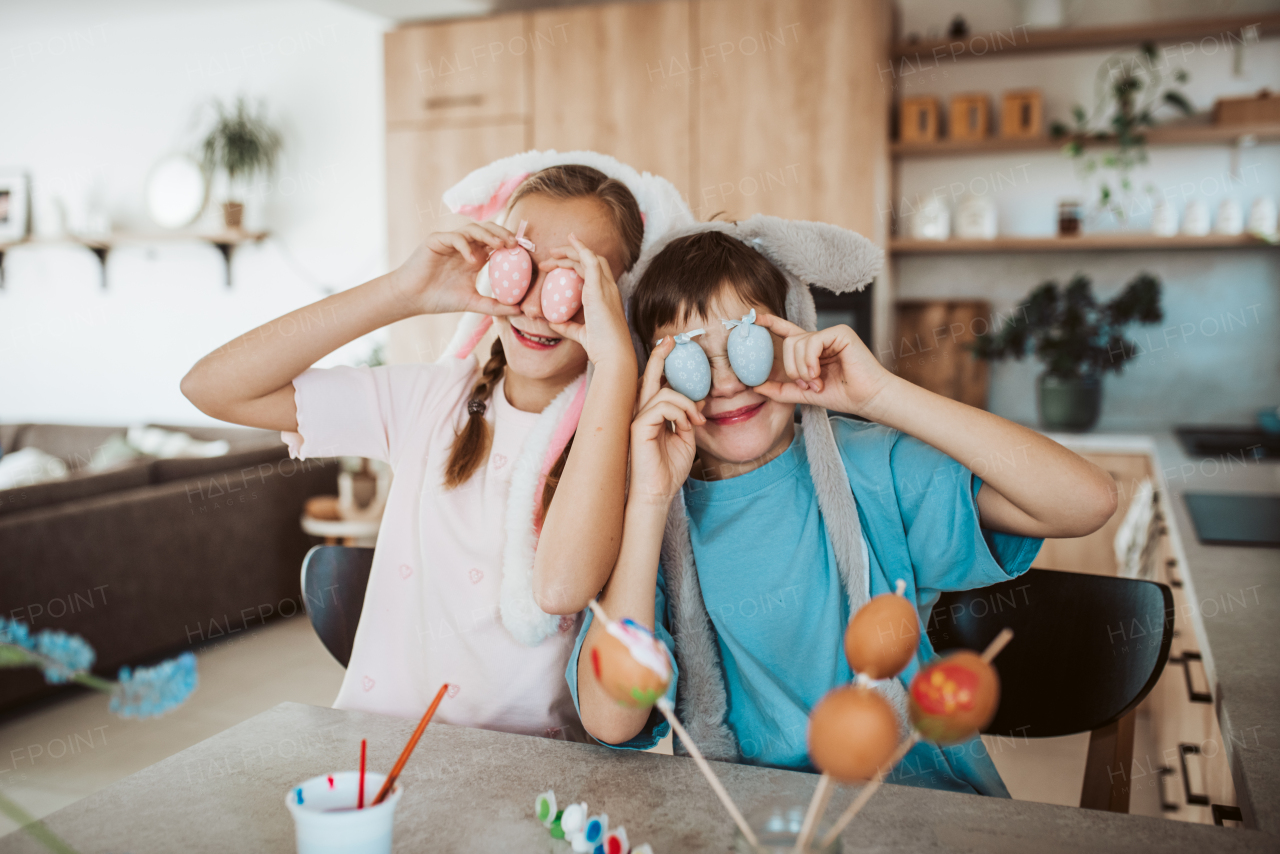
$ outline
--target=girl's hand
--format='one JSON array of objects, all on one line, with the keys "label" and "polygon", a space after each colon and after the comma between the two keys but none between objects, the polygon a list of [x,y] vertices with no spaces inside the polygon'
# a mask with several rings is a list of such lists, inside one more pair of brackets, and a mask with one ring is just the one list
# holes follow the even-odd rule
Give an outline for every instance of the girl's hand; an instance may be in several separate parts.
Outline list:
[{"label": "girl's hand", "polygon": [[810,333],[782,318],[765,314],[757,318],[756,323],[782,337],[783,367],[789,382],[769,380],[754,390],[779,402],[812,404],[876,420],[875,415],[877,397],[895,377],[879,363],[851,327],[841,325]]},{"label": "girl's hand", "polygon": [[[674,349],[674,339],[668,335],[653,351],[646,367],[638,399],[637,410],[631,429],[631,454],[630,501],[668,505],[688,477],[695,455],[694,425],[703,425],[707,421],[701,413],[702,401],[696,404],[673,389],[661,386],[665,359]],[[667,425],[674,422],[674,431]]]},{"label": "girl's hand", "polygon": [[635,376],[635,353],[620,294],[607,260],[591,251],[573,234],[569,234],[571,246],[554,248],[551,252],[552,257],[539,266],[545,273],[560,267],[572,269],[583,279],[582,308],[583,323],[571,318],[563,323],[548,323],[554,332],[577,342],[586,350],[589,360],[599,368],[603,364],[621,364]]},{"label": "girl's hand", "polygon": [[416,314],[433,314],[466,311],[495,315],[508,316],[520,313],[519,306],[508,306],[477,292],[475,284],[476,276],[494,250],[517,246],[514,235],[502,226],[488,222],[468,224],[454,231],[432,233],[390,277],[393,287]]}]

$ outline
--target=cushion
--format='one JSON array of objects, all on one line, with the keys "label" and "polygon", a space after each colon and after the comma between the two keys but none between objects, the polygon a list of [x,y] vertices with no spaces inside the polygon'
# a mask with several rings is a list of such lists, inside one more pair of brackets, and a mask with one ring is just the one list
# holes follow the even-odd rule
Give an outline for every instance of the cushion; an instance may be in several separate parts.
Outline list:
[{"label": "cushion", "polygon": [[18,449],[19,445],[20,436],[23,430],[30,425],[24,424],[0,424],[0,452],[6,453]]},{"label": "cushion", "polygon": [[[195,477],[207,477],[216,473],[231,472],[232,476],[251,481],[267,474],[266,470],[256,470],[259,465],[277,466],[281,460],[287,460],[288,454],[285,446],[276,436],[274,445],[235,451],[222,456],[206,458],[187,458],[153,459],[148,463],[152,483],[163,483]],[[240,472],[246,468],[252,468],[253,472]],[[280,473],[292,473],[287,467]]]},{"label": "cushion", "polygon": [[74,473],[89,466],[96,452],[114,435],[124,433],[124,427],[111,427],[72,425],[31,424],[19,436],[17,446],[21,448],[33,447],[63,459]]},{"label": "cushion", "polygon": [[134,463],[109,471],[93,474],[74,475],[64,480],[0,490],[0,515],[19,512],[34,508],[147,485],[150,475],[146,463]]}]

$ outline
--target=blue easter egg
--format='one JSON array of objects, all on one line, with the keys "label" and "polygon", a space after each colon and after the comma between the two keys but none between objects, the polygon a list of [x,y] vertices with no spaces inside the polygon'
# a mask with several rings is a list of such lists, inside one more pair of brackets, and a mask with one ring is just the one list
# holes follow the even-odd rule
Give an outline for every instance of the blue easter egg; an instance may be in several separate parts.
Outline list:
[{"label": "blue easter egg", "polygon": [[711,375],[709,363],[704,350],[696,343],[690,341],[682,343],[677,343],[672,353],[667,356],[664,363],[664,373],[671,387],[691,400],[696,402],[705,398],[709,392],[711,385]]},{"label": "blue easter egg", "polygon": [[739,379],[748,386],[754,387],[766,382],[772,370],[774,352],[771,335],[768,330],[750,323],[744,323],[734,327],[728,336],[727,351],[731,366]]}]

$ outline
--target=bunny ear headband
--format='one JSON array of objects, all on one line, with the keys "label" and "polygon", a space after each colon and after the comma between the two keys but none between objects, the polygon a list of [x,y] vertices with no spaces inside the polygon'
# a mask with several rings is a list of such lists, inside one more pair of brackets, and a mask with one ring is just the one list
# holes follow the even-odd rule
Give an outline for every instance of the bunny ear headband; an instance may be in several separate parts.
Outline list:
[{"label": "bunny ear headband", "polygon": [[[528,436],[513,468],[506,517],[500,607],[502,622],[519,643],[534,647],[560,628],[562,618],[542,612],[532,594],[532,568],[539,530],[538,512],[545,479],[575,432],[585,400],[588,376],[584,374],[564,389],[543,412]],[[442,196],[449,209],[478,221],[494,218],[504,211],[511,196],[527,177],[551,166],[575,164],[592,167],[626,185],[639,204],[644,224],[641,255],[670,228],[691,225],[696,221],[677,189],[666,179],[640,172],[607,155],[589,151],[560,152],[534,150],[501,159],[472,172]],[[466,312],[439,362],[468,357],[492,324],[492,316]],[[486,296],[495,296],[485,267],[477,278],[477,291]]]},{"label": "bunny ear headband", "polygon": [[[810,287],[820,287],[838,294],[862,289],[877,275],[883,266],[884,251],[861,235],[832,225],[757,215],[741,222],[709,222],[673,228],[651,243],[619,285],[626,303],[654,257],[677,238],[715,230],[755,248],[782,272],[788,284],[785,305],[788,320],[810,332],[816,329],[816,311]],[[682,496],[672,502],[661,558],[667,586],[671,622],[677,634],[676,652],[682,680],[678,701],[680,717],[706,755],[727,761],[739,757],[738,744],[727,724],[727,700],[715,637],[702,599]],[[869,563],[855,501],[841,455],[824,407],[801,406],[803,436],[813,483],[851,610],[854,614],[869,598]],[[892,679],[880,687],[905,721],[906,694],[901,684]],[[653,342],[639,342],[641,355],[647,353]]]}]

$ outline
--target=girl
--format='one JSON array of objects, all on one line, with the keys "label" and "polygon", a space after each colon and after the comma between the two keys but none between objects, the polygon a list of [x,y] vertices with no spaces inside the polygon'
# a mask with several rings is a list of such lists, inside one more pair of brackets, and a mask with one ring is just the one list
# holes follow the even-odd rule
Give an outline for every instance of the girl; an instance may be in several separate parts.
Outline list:
[{"label": "girl", "polygon": [[[901,579],[924,621],[941,591],[990,585],[1026,571],[1044,538],[1082,536],[1100,527],[1116,507],[1108,474],[1034,431],[911,385],[885,370],[847,325],[813,332],[814,305],[805,282],[840,291],[869,281],[879,264],[879,250],[857,235],[829,226],[757,217],[740,224],[705,223],[676,238],[638,264],[630,317],[642,341],[659,342],[649,359],[631,432],[632,467],[621,555],[601,600],[606,612],[648,623],[673,648],[679,668],[678,707],[690,734],[709,755],[773,766],[808,769],[807,714],[828,690],[853,679],[841,646],[851,612]],[[950,748],[918,744],[894,772],[897,782],[1008,796],[980,740]],[[588,732],[610,745],[647,748],[666,728],[610,701],[577,654],[566,671]],[[727,321],[739,321],[752,310],[773,339],[775,359],[769,380],[750,388],[739,379],[726,355]],[[662,384],[663,360],[673,351],[673,335],[696,329],[711,366],[711,393],[697,403]],[[923,632],[917,658],[900,678],[879,686],[902,714],[906,685],[933,649]],[[827,409],[860,415],[866,422],[827,417]],[[590,644],[601,629],[588,621],[580,638]],[[795,405],[803,404],[803,425],[795,425]]]},{"label": "girl", "polygon": [[[249,426],[281,430],[293,457],[357,455],[389,462],[394,473],[353,651],[336,706],[417,718],[443,682],[450,684],[450,700],[438,713],[445,722],[537,735],[581,738],[579,724],[561,678],[582,606],[601,586],[618,555],[627,436],[601,427],[632,416],[638,370],[615,279],[633,264],[641,251],[645,218],[629,186],[595,168],[561,163],[509,182],[494,202],[510,227],[482,221],[429,237],[399,269],[261,326],[206,356],[183,378],[183,393],[212,417]],[[492,315],[498,337],[483,368],[469,358],[371,368],[308,369],[316,360],[358,337],[408,316],[463,311]],[[490,252],[517,246],[514,225],[525,221],[535,270],[524,301],[508,307],[477,291],[477,278]],[[564,323],[550,323],[539,308],[545,275],[557,267],[571,267],[584,278],[582,313]],[[588,361],[595,377],[586,392]]]}]

